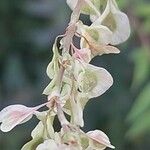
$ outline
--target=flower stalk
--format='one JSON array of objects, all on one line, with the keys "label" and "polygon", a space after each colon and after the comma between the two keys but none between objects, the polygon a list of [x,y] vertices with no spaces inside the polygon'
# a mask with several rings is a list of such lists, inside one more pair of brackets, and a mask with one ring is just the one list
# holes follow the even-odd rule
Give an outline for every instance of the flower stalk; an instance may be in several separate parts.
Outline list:
[{"label": "flower stalk", "polygon": [[[90,62],[95,56],[112,53],[117,55],[120,51],[114,46],[126,41],[130,33],[130,28],[128,18],[124,13],[120,11],[115,0],[107,0],[107,4],[100,0],[66,0],[67,4],[72,10],[70,21],[64,35],[60,35],[56,38],[52,48],[53,54],[53,58],[48,65],[46,72],[51,81],[44,90],[43,94],[47,95],[48,102],[35,107],[28,107],[21,105],[12,105],[5,108],[0,112],[0,129],[5,132],[8,132],[18,125],[28,121],[34,115],[39,119],[39,123],[31,133],[32,140],[24,145],[21,150],[45,150],[43,149],[52,150],[102,150],[108,147],[114,149],[115,147],[110,143],[109,139],[105,133],[99,130],[90,131],[86,133],[79,128],[84,126],[84,110],[85,106],[90,99],[101,96],[104,93],[113,85],[113,79],[110,73],[106,69],[92,65]],[[80,13],[90,15],[91,25],[85,25],[80,18]],[[56,132],[53,126],[53,122],[56,115],[61,125],[60,132]],[[80,44],[78,45],[74,44],[74,37],[79,38]],[[37,110],[46,105],[46,110],[41,113]],[[105,7],[105,9],[102,13],[101,7]],[[66,120],[66,113],[70,117]],[[59,42],[58,38],[61,38]]]}]

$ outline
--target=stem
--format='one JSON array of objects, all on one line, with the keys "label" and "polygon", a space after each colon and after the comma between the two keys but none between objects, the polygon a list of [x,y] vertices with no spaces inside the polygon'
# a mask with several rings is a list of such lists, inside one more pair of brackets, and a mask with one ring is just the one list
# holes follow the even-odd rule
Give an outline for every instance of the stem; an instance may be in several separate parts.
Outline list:
[{"label": "stem", "polygon": [[[62,51],[63,55],[65,52],[69,52],[72,41],[76,31],[76,24],[79,19],[80,15],[80,12],[82,7],[84,3],[84,1],[82,0],[78,0],[77,4],[71,15],[71,19],[68,27],[67,27],[65,35],[66,35],[63,39],[63,53]],[[64,130],[68,131],[68,127],[69,123],[66,118],[63,111],[61,106],[61,102],[59,98],[60,97],[56,97],[56,101],[57,115],[62,127],[63,127]],[[62,82],[63,77],[65,69],[65,67],[64,67],[67,62],[67,60],[64,60],[61,66],[60,67],[60,68],[57,81],[56,84],[58,88],[59,93],[60,93]]]},{"label": "stem", "polygon": [[65,126],[69,125],[69,123],[66,118],[62,109],[62,107],[61,107],[59,98],[58,98],[56,103],[57,111],[58,118],[60,122],[62,127],[67,127]]},{"label": "stem", "polygon": [[84,1],[82,0],[78,0],[77,4],[73,11],[71,15],[71,19],[68,27],[67,27],[65,35],[66,35],[63,39],[63,44],[64,52],[69,51],[71,43],[72,43],[73,37],[75,35],[76,29],[76,24],[79,19],[81,9],[84,3]]},{"label": "stem", "polygon": [[[61,125],[65,131],[68,130],[68,127],[67,127],[69,123],[66,118],[63,111],[61,106],[61,102],[59,98],[60,97],[55,97],[56,106],[57,110],[57,115],[59,120],[61,124]],[[58,88],[59,94],[61,90],[62,81],[65,69],[65,64],[66,66],[67,61],[65,61],[61,64],[60,68],[57,81],[56,84]]]},{"label": "stem", "polygon": [[[73,37],[75,35],[76,29],[76,23],[78,20],[80,15],[80,11],[83,4],[83,0],[78,0],[77,4],[71,15],[71,19],[68,27],[67,27],[65,35],[66,35],[63,39],[63,49],[64,49],[63,53],[65,52],[69,52],[71,43],[72,43]],[[66,118],[62,109],[62,107],[61,107],[59,98],[57,98],[56,106],[57,108],[57,112],[58,118],[60,122],[62,127],[66,130],[69,123]],[[59,93],[61,89],[62,80],[65,69],[66,68],[62,65],[61,65],[59,73],[59,76],[57,82],[59,89]]]}]

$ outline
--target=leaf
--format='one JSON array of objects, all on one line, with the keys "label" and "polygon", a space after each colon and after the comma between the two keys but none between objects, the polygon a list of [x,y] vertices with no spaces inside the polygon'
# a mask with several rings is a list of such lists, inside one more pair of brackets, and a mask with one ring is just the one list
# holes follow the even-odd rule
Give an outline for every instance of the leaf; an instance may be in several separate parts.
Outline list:
[{"label": "leaf", "polygon": [[127,136],[130,138],[135,138],[142,135],[143,134],[147,132],[150,132],[150,110],[146,111],[148,112],[141,114],[143,115],[139,117],[133,124],[127,133]]},{"label": "leaf", "polygon": [[132,108],[131,111],[128,116],[128,121],[133,122],[141,116],[144,112],[150,108],[150,83],[148,83],[148,84],[139,95]]},{"label": "leaf", "polygon": [[149,19],[145,20],[145,22],[143,24],[143,29],[145,33],[150,34],[150,27],[149,29],[150,25],[150,19]]},{"label": "leaf", "polygon": [[138,4],[135,8],[135,11],[138,16],[145,17],[149,17],[150,11],[150,4],[148,3],[140,3],[142,4]]},{"label": "leaf", "polygon": [[134,52],[132,55],[133,60],[135,64],[133,79],[132,87],[135,88],[137,88],[139,86],[149,77],[150,73],[150,63],[149,54],[149,50],[145,48],[141,48],[135,51]]}]

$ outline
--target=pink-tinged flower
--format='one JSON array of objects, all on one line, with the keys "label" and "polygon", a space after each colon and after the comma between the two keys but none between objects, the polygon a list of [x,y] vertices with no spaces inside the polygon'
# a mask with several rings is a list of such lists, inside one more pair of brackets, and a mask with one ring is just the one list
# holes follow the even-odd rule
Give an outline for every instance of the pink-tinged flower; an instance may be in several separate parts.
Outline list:
[{"label": "pink-tinged flower", "polygon": [[130,32],[130,27],[129,20],[126,14],[120,11],[115,0],[108,0],[107,3],[106,7],[104,11],[100,17],[94,22],[93,22],[92,26],[96,26],[103,25],[108,27],[113,33],[112,35],[110,44],[115,45],[119,44],[125,41],[129,38]]},{"label": "pink-tinged flower", "polygon": [[108,71],[103,68],[99,67],[89,64],[86,64],[86,62],[84,65],[85,67],[83,71],[82,70],[78,76],[78,78],[77,80],[79,89],[82,93],[87,95],[90,98],[98,97],[99,96],[106,92],[112,85],[113,83],[113,79],[111,75]]},{"label": "pink-tinged flower", "polygon": [[40,108],[46,105],[48,103],[44,103],[44,104],[34,107],[27,107],[23,105],[11,105],[5,108],[1,111],[0,112],[0,121],[1,125],[0,126],[0,130],[2,130],[4,132],[8,132],[13,129],[13,128],[19,124],[25,123],[26,122],[31,119],[34,113]]},{"label": "pink-tinged flower", "polygon": [[98,149],[102,150],[106,148],[107,147],[114,149],[115,147],[112,145],[111,144],[109,140],[109,139],[105,133],[99,130],[93,130],[95,131],[90,131],[86,133],[87,135],[90,139],[90,146],[92,146],[92,148]]},{"label": "pink-tinged flower", "polygon": [[112,38],[112,33],[109,28],[105,27],[107,26],[99,25],[90,25],[92,26],[83,25],[82,23],[78,23],[78,31],[83,37],[81,39],[80,45],[82,49],[85,48],[90,49],[91,51],[91,58],[92,58],[98,55],[108,54],[112,53],[114,54],[118,54],[120,52],[117,48],[110,45]]}]

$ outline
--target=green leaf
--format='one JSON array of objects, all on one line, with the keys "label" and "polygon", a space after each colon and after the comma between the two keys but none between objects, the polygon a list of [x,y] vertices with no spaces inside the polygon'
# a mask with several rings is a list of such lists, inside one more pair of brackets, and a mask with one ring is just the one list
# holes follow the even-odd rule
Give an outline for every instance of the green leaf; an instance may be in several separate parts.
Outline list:
[{"label": "green leaf", "polygon": [[137,88],[139,86],[149,77],[150,73],[150,61],[149,56],[150,58],[149,50],[146,48],[141,48],[139,49],[134,51],[134,53],[132,55],[133,60],[135,65],[134,72],[132,87],[135,88]]},{"label": "green leaf", "polygon": [[128,116],[128,121],[133,122],[141,116],[146,110],[150,109],[150,83],[148,83],[148,84],[139,95],[132,108],[131,111]]},{"label": "green leaf", "polygon": [[143,24],[143,29],[145,33],[150,34],[150,19],[146,19]]},{"label": "green leaf", "polygon": [[135,11],[138,16],[145,17],[149,17],[150,11],[150,4],[148,3],[141,3],[139,6],[139,4],[135,7]]},{"label": "green leaf", "polygon": [[144,133],[149,132],[150,132],[150,110],[148,110],[148,111],[142,114],[143,115],[139,117],[133,124],[127,133],[127,136],[130,138],[135,138],[139,136],[142,136]]}]

